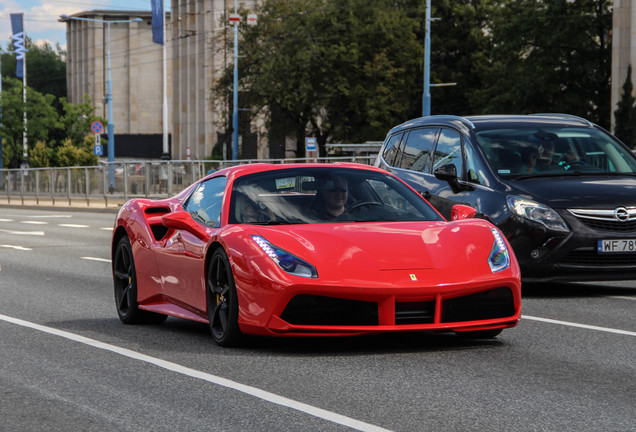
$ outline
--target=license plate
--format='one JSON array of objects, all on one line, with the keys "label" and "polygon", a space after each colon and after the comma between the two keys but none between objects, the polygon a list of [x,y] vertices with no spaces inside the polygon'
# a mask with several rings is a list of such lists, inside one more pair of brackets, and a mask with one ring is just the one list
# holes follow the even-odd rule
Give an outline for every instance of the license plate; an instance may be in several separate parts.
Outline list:
[{"label": "license plate", "polygon": [[613,239],[611,240],[598,240],[598,244],[597,249],[598,253],[636,253],[636,239]]}]

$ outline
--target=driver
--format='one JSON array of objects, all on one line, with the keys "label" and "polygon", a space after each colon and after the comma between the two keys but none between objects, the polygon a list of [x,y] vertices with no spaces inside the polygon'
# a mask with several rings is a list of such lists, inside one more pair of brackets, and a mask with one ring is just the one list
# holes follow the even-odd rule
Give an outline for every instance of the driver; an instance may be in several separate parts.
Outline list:
[{"label": "driver", "polygon": [[346,179],[341,176],[333,176],[331,180],[326,183],[324,188],[318,189],[315,202],[314,209],[318,217],[322,219],[330,219],[346,217],[347,213],[345,206],[348,200],[348,185]]},{"label": "driver", "polygon": [[534,150],[526,154],[522,165],[521,172],[530,173],[549,170],[553,165],[554,147],[554,143],[549,141],[540,144]]}]

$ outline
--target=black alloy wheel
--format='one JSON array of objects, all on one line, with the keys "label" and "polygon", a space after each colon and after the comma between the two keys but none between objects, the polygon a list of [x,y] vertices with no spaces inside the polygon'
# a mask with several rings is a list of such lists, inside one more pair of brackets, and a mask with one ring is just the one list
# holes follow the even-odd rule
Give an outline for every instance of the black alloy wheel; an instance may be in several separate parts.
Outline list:
[{"label": "black alloy wheel", "polygon": [[238,324],[238,302],[236,289],[230,264],[227,256],[223,249],[220,248],[214,251],[208,266],[207,279],[207,303],[209,324],[212,335],[216,343],[221,347],[236,346],[240,341],[242,337]]},{"label": "black alloy wheel", "polygon": [[117,312],[121,321],[126,324],[153,323],[162,323],[167,317],[163,315],[141,310],[138,308],[137,297],[137,284],[135,268],[131,245],[128,237],[125,236],[121,238],[116,247],[113,260],[113,269],[114,293]]}]

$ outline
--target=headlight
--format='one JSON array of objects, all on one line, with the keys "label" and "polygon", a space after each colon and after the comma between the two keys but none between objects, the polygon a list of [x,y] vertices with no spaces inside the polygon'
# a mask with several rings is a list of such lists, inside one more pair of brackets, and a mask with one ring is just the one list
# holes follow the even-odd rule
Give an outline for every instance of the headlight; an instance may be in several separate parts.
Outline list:
[{"label": "headlight", "polygon": [[507,199],[508,207],[514,214],[543,225],[548,229],[556,231],[569,232],[569,229],[563,219],[551,208],[533,201],[516,196],[509,196]]},{"label": "headlight", "polygon": [[252,235],[253,239],[264,252],[283,270],[293,275],[309,278],[317,278],[317,272],[314,266],[299,258],[277,247],[263,238],[262,236],[256,235]]},{"label": "headlight", "polygon": [[508,249],[505,241],[500,233],[497,229],[491,228],[494,238],[494,242],[490,254],[488,258],[488,263],[493,273],[496,273],[506,269],[510,266],[510,257]]}]

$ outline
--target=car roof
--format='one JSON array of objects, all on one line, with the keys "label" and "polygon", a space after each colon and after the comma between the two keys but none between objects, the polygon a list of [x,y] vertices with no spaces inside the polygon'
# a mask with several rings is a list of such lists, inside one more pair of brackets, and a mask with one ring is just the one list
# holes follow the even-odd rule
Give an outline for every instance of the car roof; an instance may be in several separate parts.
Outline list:
[{"label": "car roof", "polygon": [[461,117],[452,115],[437,115],[422,117],[410,120],[389,130],[389,135],[399,131],[415,127],[430,126],[454,126],[460,128],[468,128],[476,131],[490,129],[518,127],[564,126],[595,127],[595,125],[586,119],[574,115],[555,113],[543,113],[539,114],[519,115],[478,115]]}]

